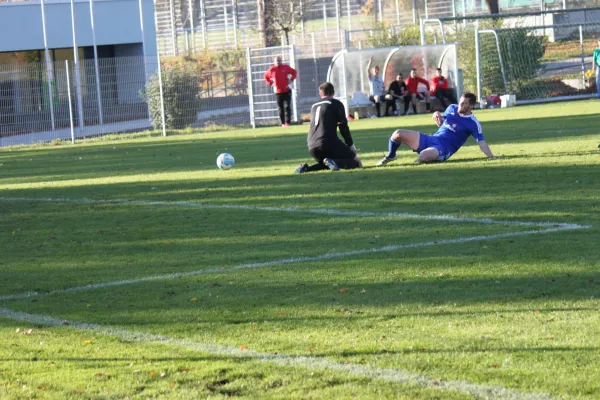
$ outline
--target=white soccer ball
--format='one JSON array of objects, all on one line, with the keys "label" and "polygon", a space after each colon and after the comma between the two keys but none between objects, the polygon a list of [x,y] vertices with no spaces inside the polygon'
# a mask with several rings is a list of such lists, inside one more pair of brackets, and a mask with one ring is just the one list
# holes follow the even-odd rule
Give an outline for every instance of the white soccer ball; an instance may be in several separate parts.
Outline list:
[{"label": "white soccer ball", "polygon": [[227,170],[232,168],[233,167],[235,163],[235,159],[234,158],[231,154],[227,153],[223,153],[218,156],[216,163],[219,169]]}]

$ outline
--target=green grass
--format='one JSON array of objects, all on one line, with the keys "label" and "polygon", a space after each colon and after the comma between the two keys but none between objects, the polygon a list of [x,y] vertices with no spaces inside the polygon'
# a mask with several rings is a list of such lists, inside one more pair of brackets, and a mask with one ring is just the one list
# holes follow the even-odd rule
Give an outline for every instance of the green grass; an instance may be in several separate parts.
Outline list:
[{"label": "green grass", "polygon": [[[372,167],[385,151],[390,133],[398,127],[433,132],[433,122],[426,116],[351,121],[352,133],[366,167],[361,170],[293,175],[294,167],[307,159],[306,126],[151,137],[130,136],[71,144],[1,149],[0,163],[0,399],[201,398],[427,398],[518,397],[600,398],[600,301],[600,179],[600,158],[597,101],[581,101],[476,112],[492,150],[504,158],[485,161],[473,139],[446,163],[413,166],[415,154],[403,148],[396,163],[384,168]],[[521,235],[524,231],[541,231],[548,227],[521,225],[517,222],[580,224],[589,228]],[[460,220],[436,220],[385,214],[401,213],[508,221],[494,224]],[[236,167],[220,172],[214,164],[218,154],[227,151],[236,156]],[[490,235],[489,239],[452,244],[443,241]],[[340,210],[348,213],[319,213],[315,210]],[[352,210],[371,215],[351,215]]]}]

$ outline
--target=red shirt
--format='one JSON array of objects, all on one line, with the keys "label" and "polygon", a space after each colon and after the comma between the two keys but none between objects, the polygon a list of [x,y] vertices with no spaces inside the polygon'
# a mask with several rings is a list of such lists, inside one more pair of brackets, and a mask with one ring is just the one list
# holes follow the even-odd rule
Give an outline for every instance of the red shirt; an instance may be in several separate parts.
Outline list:
[{"label": "red shirt", "polygon": [[410,77],[405,80],[405,83],[407,87],[407,93],[412,94],[417,94],[418,92],[418,87],[419,83],[423,83],[426,87],[428,91],[430,88],[430,86],[428,81],[422,78],[418,77],[412,78]]},{"label": "red shirt", "polygon": [[431,89],[434,94],[438,88],[443,89],[448,89],[448,81],[445,77],[441,76],[435,76],[432,80],[432,87]]},{"label": "red shirt", "polygon": [[[269,86],[275,85],[275,93],[285,93],[290,91],[289,84],[291,81],[295,80],[297,73],[295,69],[286,64],[281,64],[278,66],[274,65],[269,68],[264,75],[265,80]],[[288,75],[292,75],[290,79],[288,79]]]}]

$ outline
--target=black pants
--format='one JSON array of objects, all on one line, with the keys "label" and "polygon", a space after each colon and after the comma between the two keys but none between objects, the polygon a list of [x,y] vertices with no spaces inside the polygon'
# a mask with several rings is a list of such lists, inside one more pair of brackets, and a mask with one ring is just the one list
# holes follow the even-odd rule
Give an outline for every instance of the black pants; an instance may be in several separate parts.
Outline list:
[{"label": "black pants", "polygon": [[389,115],[389,110],[391,106],[391,108],[393,113],[396,113],[397,109],[396,101],[396,97],[392,97],[392,99],[390,100],[386,100],[386,107],[384,115]]},{"label": "black pants", "polygon": [[281,93],[276,94],[280,120],[282,125],[286,123],[290,124],[291,120],[291,105],[290,107],[291,99],[291,91]]},{"label": "black pants", "polygon": [[[457,104],[457,102],[456,98],[452,89],[448,89],[438,88],[435,93],[436,98],[439,99],[441,104],[445,107],[451,104]],[[444,104],[447,103],[443,100],[447,100],[449,104]]]},{"label": "black pants", "polygon": [[309,151],[317,163],[309,166],[307,171],[309,172],[327,169],[329,168],[323,164],[324,158],[328,158],[334,161],[338,165],[340,169],[354,169],[359,167],[358,162],[354,159],[356,155],[346,144],[341,141],[337,143],[334,143],[315,148],[309,149]]}]

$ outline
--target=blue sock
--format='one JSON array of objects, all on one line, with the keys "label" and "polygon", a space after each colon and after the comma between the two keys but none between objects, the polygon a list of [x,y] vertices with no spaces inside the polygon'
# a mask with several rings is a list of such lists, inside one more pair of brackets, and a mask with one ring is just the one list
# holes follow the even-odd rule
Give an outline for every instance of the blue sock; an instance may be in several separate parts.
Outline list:
[{"label": "blue sock", "polygon": [[390,139],[388,145],[388,153],[387,157],[390,158],[394,158],[396,157],[396,153],[398,149],[401,145],[401,143],[393,141],[390,137]]}]

